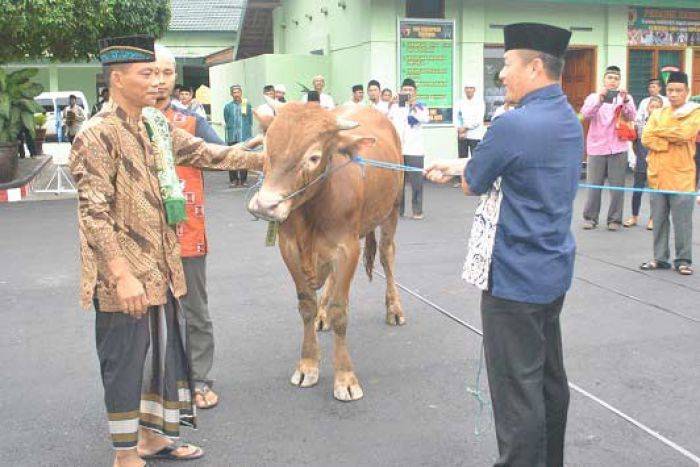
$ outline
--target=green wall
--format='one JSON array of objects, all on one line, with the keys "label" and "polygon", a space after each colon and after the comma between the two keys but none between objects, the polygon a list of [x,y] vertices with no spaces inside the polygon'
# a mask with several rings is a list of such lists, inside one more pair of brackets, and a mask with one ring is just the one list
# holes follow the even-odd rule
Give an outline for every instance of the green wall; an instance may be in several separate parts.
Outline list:
[{"label": "green wall", "polygon": [[297,100],[301,98],[301,88],[297,83],[310,83],[312,77],[318,74],[329,75],[329,61],[327,56],[282,54],[278,55],[267,54],[252,58],[216,66],[210,68],[210,80],[212,96],[211,109],[211,116],[212,124],[219,134],[223,136],[223,106],[231,100],[229,92],[230,86],[234,84],[240,84],[243,89],[243,94],[254,108],[263,103],[262,88],[268,84],[284,84],[287,90],[287,100]]},{"label": "green wall", "polygon": [[[345,0],[346,8],[341,8],[336,0],[284,0],[274,13],[275,52],[283,54],[308,54],[314,50],[322,50],[329,60],[330,75],[326,75],[328,90],[336,100],[342,102],[348,98],[350,85],[365,82],[371,78],[378,79],[382,85],[396,90],[397,85],[397,56],[396,30],[397,18],[405,16],[405,0]],[[663,5],[655,1],[637,2],[591,0],[587,1],[555,0],[547,2],[531,0],[445,0],[445,18],[455,20],[457,30],[454,96],[460,96],[462,83],[466,80],[475,81],[483,90],[484,45],[503,45],[502,25],[524,21],[543,22],[574,29],[571,45],[595,47],[597,60],[596,80],[600,80],[602,71],[610,63],[621,67],[626,82],[627,56],[627,4]],[[427,127],[425,131],[427,156],[432,157],[456,156],[455,132],[453,128]],[[659,0],[667,7],[691,7],[687,1]],[[686,69],[692,70],[692,50],[688,48],[686,54]],[[322,8],[329,14],[321,13]]]}]

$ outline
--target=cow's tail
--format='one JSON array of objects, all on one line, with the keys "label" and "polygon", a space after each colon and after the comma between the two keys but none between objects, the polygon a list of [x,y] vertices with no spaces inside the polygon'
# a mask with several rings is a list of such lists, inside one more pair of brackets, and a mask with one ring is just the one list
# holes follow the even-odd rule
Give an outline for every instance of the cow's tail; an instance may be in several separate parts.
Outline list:
[{"label": "cow's tail", "polygon": [[365,270],[367,274],[370,281],[372,280],[373,276],[373,266],[374,266],[377,248],[377,244],[375,235],[374,231],[368,233],[365,237],[364,256],[364,262]]}]

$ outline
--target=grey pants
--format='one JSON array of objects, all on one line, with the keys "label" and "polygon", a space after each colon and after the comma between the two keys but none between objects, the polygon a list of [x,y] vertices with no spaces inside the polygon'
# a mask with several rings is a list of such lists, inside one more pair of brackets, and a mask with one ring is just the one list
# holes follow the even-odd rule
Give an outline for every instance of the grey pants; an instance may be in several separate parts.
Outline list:
[{"label": "grey pants", "polygon": [[213,327],[208,308],[208,299],[206,287],[206,256],[182,258],[183,266],[187,289],[187,294],[179,299],[183,310],[187,325],[188,338],[192,375],[196,389],[201,389],[203,385],[213,386],[213,380],[208,378],[209,374],[213,365],[214,349],[214,342]]},{"label": "grey pants", "polygon": [[564,302],[564,295],[550,304],[540,305],[501,299],[484,292],[481,299],[484,351],[493,408],[499,453],[500,457],[494,465],[498,467],[563,467],[564,442],[569,401],[569,389],[563,361],[559,316]]},{"label": "grey pants", "polygon": [[[423,176],[421,173],[413,172],[405,172],[404,175],[404,187],[403,185],[400,207],[400,215],[403,216],[405,211],[405,196],[406,186],[409,182],[411,187],[412,215],[418,215],[422,214],[423,188]],[[424,156],[404,155],[404,164],[413,167],[424,168]]]},{"label": "grey pants", "polygon": [[[625,185],[625,175],[627,164],[627,154],[625,152],[602,156],[589,156],[587,166],[587,183],[597,185],[603,185],[607,177],[609,186],[619,186],[621,187]],[[601,205],[601,196],[603,190],[597,189],[590,189],[584,210],[583,216],[585,220],[589,220],[598,224]],[[620,191],[610,191],[610,202],[607,219],[607,223],[614,223],[621,224],[623,216],[624,192]]]},{"label": "grey pants", "polygon": [[694,196],[673,195],[653,193],[651,197],[654,243],[654,257],[656,261],[668,263],[670,258],[669,242],[671,222],[673,222],[675,250],[675,266],[682,264],[692,264],[692,215],[695,200]]}]

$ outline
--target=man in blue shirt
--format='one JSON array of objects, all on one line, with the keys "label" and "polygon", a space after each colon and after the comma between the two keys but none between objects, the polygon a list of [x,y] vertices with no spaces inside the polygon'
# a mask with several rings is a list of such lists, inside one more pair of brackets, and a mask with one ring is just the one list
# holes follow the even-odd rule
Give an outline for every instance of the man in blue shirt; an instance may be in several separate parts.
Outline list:
[{"label": "man in blue shirt", "polygon": [[584,145],[582,128],[559,83],[571,32],[544,24],[520,23],[505,27],[505,65],[499,76],[508,90],[506,99],[518,106],[494,121],[469,162],[460,161],[434,164],[425,171],[430,180],[447,184],[455,170],[463,169],[462,187],[467,194],[485,195],[475,216],[463,278],[483,289],[481,308],[484,331],[484,346],[500,456],[495,466],[551,467],[562,466],[569,393],[563,359],[559,318],[565,295],[571,284],[574,263],[575,243],[570,228]]},{"label": "man in blue shirt", "polygon": [[[235,83],[230,89],[232,100],[225,105],[223,113],[224,113],[226,144],[231,145],[246,141],[252,137],[252,107],[243,96],[242,87]],[[245,186],[247,178],[247,170],[236,170],[234,171],[229,171],[229,179],[231,187]]]}]

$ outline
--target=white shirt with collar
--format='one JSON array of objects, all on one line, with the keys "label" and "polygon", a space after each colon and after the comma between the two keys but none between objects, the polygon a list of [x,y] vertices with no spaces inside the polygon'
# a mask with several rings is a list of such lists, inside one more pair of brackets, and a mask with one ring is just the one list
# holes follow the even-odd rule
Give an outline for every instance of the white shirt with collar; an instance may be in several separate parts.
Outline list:
[{"label": "white shirt with collar", "polygon": [[381,100],[380,101],[376,103],[372,102],[374,101],[368,100],[366,105],[380,112],[386,116],[389,112],[389,103]]},{"label": "white shirt with collar", "polygon": [[480,140],[484,137],[485,129],[483,123],[485,112],[485,104],[483,100],[475,95],[472,99],[465,98],[461,100],[458,105],[457,128],[466,128],[465,139]]},{"label": "white shirt with collar", "polygon": [[[389,117],[396,129],[402,144],[402,155],[425,156],[424,138],[422,128],[423,124],[430,122],[430,116],[428,107],[423,103],[419,101],[412,106],[407,103],[405,107],[401,107],[395,102],[389,109]],[[409,123],[410,118],[413,124]]]}]

